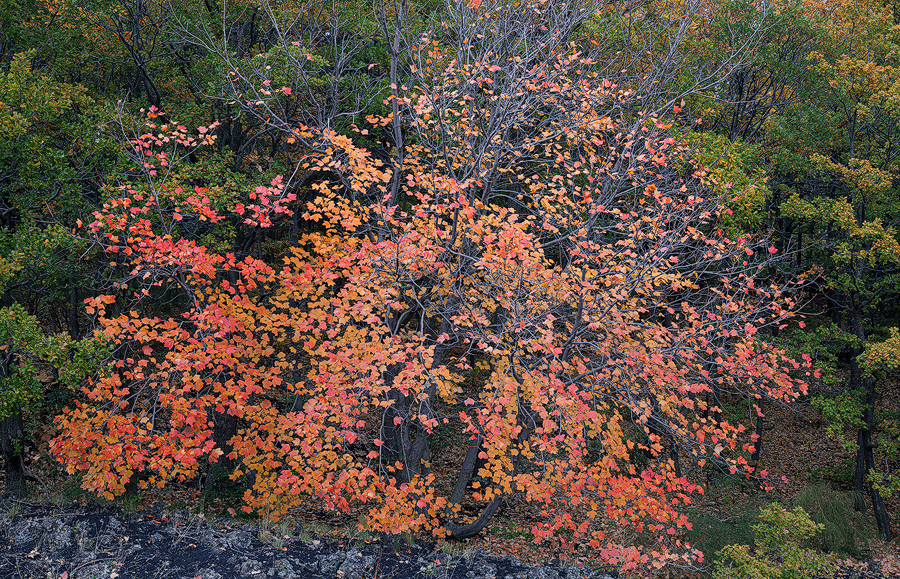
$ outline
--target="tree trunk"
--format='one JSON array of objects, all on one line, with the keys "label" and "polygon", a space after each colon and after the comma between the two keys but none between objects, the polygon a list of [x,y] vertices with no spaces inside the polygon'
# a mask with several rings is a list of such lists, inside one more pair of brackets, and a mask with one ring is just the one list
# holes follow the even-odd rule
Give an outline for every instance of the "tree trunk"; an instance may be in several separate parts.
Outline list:
[{"label": "tree trunk", "polygon": [[[864,476],[874,471],[874,446],[871,435],[874,424],[875,382],[873,378],[867,377],[862,381],[865,388],[865,396],[864,400],[865,406],[864,414],[865,420],[865,427],[860,429],[858,437],[859,447],[859,455],[857,467],[859,468],[859,458],[862,458]],[[891,541],[890,517],[877,488],[869,482],[869,493],[880,537],[885,541]]]},{"label": "tree trunk", "polygon": [[[474,522],[464,525],[459,525],[452,521],[448,521],[445,526],[450,533],[451,538],[459,540],[474,536],[481,532],[496,512],[506,495],[498,490],[495,497],[491,500]],[[473,442],[468,452],[462,469],[466,479],[461,486],[463,491],[471,475],[477,455],[480,450],[480,437]],[[523,445],[530,437],[536,427],[525,425],[513,443],[517,442]],[[461,475],[451,499],[451,505],[461,503],[463,492],[460,492],[460,482],[464,480]],[[520,452],[512,458],[512,465],[508,475],[515,476],[522,453]]]},{"label": "tree trunk", "polygon": [[[876,401],[876,381],[870,376],[863,377],[858,358],[862,351],[860,347],[855,347],[850,365],[850,385],[852,389],[860,391],[863,397],[863,426],[858,429],[858,444],[856,466],[854,476],[854,494],[855,510],[860,511],[864,510],[864,499],[868,473],[874,470],[874,445],[872,441],[872,433],[874,426],[874,409]],[[880,536],[885,541],[891,541],[890,519],[879,491],[869,482],[869,494]],[[851,331],[862,344],[866,339],[862,313],[858,307],[851,307],[849,311]]]},{"label": "tree trunk", "polygon": [[234,461],[228,458],[228,454],[233,450],[229,442],[236,434],[239,425],[238,417],[230,414],[213,411],[213,440],[216,448],[220,449],[225,453],[218,458],[218,462],[210,464],[204,486],[204,492],[221,490],[223,479],[229,475],[234,469]]},{"label": "tree trunk", "polygon": [[854,476],[854,509],[858,512],[865,512],[865,478],[866,472],[864,447],[865,449],[864,429],[859,429],[858,434],[858,444],[857,453]]},{"label": "tree trunk", "polygon": [[18,409],[14,414],[5,418],[0,421],[0,444],[5,465],[6,487],[6,492],[14,494],[21,498],[25,496],[27,492],[26,472],[24,462],[24,448],[23,425],[21,413]]},{"label": "tree trunk", "polygon": [[463,463],[447,508],[448,512],[452,512],[461,504],[465,494],[465,490],[475,470],[475,466],[481,449],[482,438],[478,434],[472,441],[465,457]]},{"label": "tree trunk", "polygon": [[[388,398],[392,403],[385,408],[382,417],[382,424],[380,430],[380,437],[383,441],[381,452],[382,459],[389,464],[399,461],[406,466],[407,456],[410,450],[408,442],[408,426],[405,422],[405,417],[408,413],[409,397],[404,395],[397,389],[391,389],[388,393]],[[385,382],[391,384],[399,372],[400,364],[388,368],[384,375]]]},{"label": "tree trunk", "polygon": [[672,462],[674,470],[675,475],[678,479],[682,477],[682,471],[681,469],[678,451],[678,446],[676,440],[673,435],[670,439],[670,458]]},{"label": "tree trunk", "polygon": [[481,532],[496,512],[499,507],[504,496],[498,493],[491,501],[475,521],[469,524],[461,526],[451,522],[446,525],[450,533],[451,538],[458,540],[465,539],[476,535]]},{"label": "tree trunk", "polygon": [[[387,397],[394,402],[384,409],[379,437],[384,441],[381,458],[389,464],[396,461],[403,463],[402,480],[408,483],[417,475],[423,473],[424,463],[430,455],[429,433],[419,424],[415,425],[416,431],[415,440],[411,437],[410,432],[413,423],[410,419],[412,399],[411,395],[403,395],[399,390],[391,388]],[[425,391],[425,395],[414,414],[424,414],[428,419],[433,418],[432,404],[437,395],[436,383],[431,383]],[[441,365],[450,347],[442,343],[433,351],[432,364],[436,367]],[[402,367],[400,363],[388,368],[384,375],[385,382],[391,385]],[[449,330],[449,325],[445,320],[441,327],[441,332]]]},{"label": "tree trunk", "polygon": [[69,332],[73,340],[77,340],[80,338],[79,317],[79,312],[80,308],[78,287],[72,287],[70,295]]},{"label": "tree trunk", "polygon": [[[859,429],[858,434],[858,442],[854,478],[854,507],[856,511],[861,512],[865,511],[865,479],[866,475],[865,446],[863,429]],[[861,373],[857,357],[860,353],[857,347],[852,347],[850,366],[849,387],[851,391],[860,391],[862,387]],[[862,323],[862,314],[856,307],[848,308],[850,330],[862,343],[865,339],[865,333]]]}]

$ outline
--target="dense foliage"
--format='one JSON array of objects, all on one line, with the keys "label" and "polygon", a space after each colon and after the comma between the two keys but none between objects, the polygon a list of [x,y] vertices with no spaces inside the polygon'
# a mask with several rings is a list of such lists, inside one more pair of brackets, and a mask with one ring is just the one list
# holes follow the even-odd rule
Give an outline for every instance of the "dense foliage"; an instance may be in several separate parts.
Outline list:
[{"label": "dense foliage", "polygon": [[[245,512],[277,517],[308,504],[360,515],[360,526],[390,533],[424,531],[460,539],[481,533],[504,501],[521,500],[542,512],[532,536],[568,552],[587,542],[598,559],[635,570],[697,565],[701,554],[684,541],[685,507],[704,490],[698,472],[720,471],[771,486],[760,467],[766,406],[810,398],[857,455],[854,486],[860,510],[871,504],[883,539],[892,533],[884,498],[900,489],[897,416],[879,411],[879,387],[898,370],[898,104],[900,29],[891,3],[715,0],[412,2],[297,1],[21,0],[0,6],[0,433],[9,489],[26,488],[24,414],[57,400],[51,453],[86,489],[112,499],[128,490],[195,480],[206,489],[240,484]],[[433,453],[451,439],[457,468],[434,468]],[[727,553],[737,565],[769,565],[772,544],[759,563],[745,547]],[[799,514],[771,510],[774,525],[807,525]],[[746,407],[751,425],[728,419],[726,405]]]}]

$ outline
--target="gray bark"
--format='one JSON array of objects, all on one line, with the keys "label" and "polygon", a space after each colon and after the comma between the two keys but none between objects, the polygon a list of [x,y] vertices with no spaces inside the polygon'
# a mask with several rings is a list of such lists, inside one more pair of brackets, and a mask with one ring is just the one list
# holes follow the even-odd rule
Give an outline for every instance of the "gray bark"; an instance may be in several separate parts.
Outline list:
[{"label": "gray bark", "polygon": [[6,492],[14,494],[21,498],[25,496],[27,492],[26,471],[24,463],[24,435],[22,416],[19,410],[12,415],[0,420],[0,445],[4,461],[6,481]]}]

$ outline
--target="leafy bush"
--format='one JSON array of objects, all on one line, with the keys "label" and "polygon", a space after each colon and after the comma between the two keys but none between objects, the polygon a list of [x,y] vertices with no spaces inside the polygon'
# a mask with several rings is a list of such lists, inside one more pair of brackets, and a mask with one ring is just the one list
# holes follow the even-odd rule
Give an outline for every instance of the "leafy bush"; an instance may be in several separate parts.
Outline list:
[{"label": "leafy bush", "polygon": [[848,555],[852,557],[860,558],[868,547],[869,541],[874,538],[874,530],[872,522],[861,513],[856,512],[853,507],[853,497],[848,493],[837,492],[826,485],[815,485],[803,489],[792,502],[806,511],[814,522],[824,526],[822,531],[812,543],[821,550]]},{"label": "leafy bush", "polygon": [[753,547],[746,545],[729,545],[718,552],[713,579],[811,579],[819,575],[831,576],[835,568],[834,558],[803,547],[804,543],[824,529],[824,525],[813,522],[800,506],[789,512],[777,503],[763,509],[760,515],[761,523],[753,526],[755,538]]}]

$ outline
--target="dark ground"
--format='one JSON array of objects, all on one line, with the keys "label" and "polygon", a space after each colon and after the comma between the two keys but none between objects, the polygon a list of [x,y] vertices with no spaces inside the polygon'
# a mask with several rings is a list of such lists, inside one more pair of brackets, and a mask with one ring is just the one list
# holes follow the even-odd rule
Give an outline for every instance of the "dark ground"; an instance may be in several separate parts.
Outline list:
[{"label": "dark ground", "polygon": [[[521,563],[514,557],[493,557],[480,547],[461,556],[452,556],[427,546],[398,544],[388,540],[356,540],[317,537],[301,530],[285,527],[270,530],[267,537],[261,534],[260,527],[227,519],[208,520],[186,511],[165,512],[158,508],[129,515],[114,507],[74,502],[67,505],[35,504],[2,497],[0,501],[0,579],[236,579],[240,578],[321,579],[615,579],[618,574],[573,567],[530,566]],[[841,569],[834,579],[890,579],[898,576],[881,572],[878,566],[873,563]]]},{"label": "dark ground", "polygon": [[515,557],[496,558],[479,549],[464,556],[453,556],[422,546],[395,545],[383,540],[350,542],[333,539],[329,541],[290,529],[261,541],[259,527],[224,519],[208,521],[186,511],[164,512],[156,510],[125,516],[120,510],[94,504],[44,505],[1,499],[0,504],[0,579],[229,579],[261,577],[281,578],[400,579],[579,579],[583,578],[610,579],[616,576],[581,568],[534,567],[521,564]]}]

